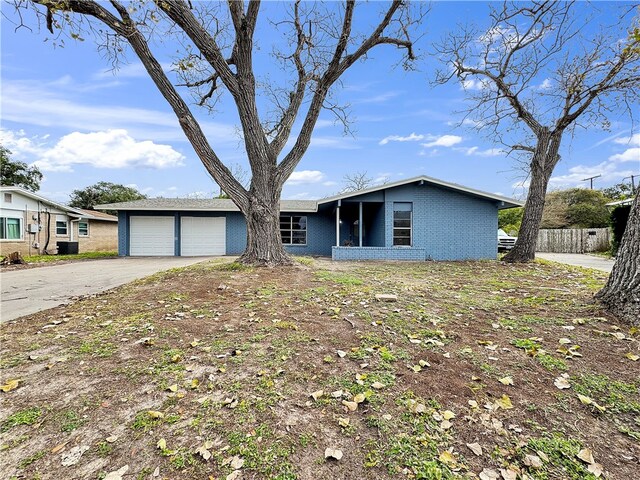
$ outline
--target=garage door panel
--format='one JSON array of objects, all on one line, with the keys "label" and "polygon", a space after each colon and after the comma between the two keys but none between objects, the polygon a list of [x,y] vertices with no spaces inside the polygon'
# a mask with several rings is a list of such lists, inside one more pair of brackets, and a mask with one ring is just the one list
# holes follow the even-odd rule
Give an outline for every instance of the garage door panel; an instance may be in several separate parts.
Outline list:
[{"label": "garage door panel", "polygon": [[132,216],[130,219],[130,256],[175,256],[174,242],[175,234],[175,221],[174,217],[166,216]]},{"label": "garage door panel", "polygon": [[181,217],[181,256],[190,256],[226,255],[226,217]]}]

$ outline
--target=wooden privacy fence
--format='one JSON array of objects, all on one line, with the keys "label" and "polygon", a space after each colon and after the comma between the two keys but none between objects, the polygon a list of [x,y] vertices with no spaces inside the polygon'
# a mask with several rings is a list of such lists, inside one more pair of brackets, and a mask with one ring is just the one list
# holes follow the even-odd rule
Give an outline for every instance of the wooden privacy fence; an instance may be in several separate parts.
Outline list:
[{"label": "wooden privacy fence", "polygon": [[609,228],[592,228],[590,229],[543,229],[539,230],[536,250],[539,252],[562,253],[579,253],[605,251],[610,248],[611,234]]}]

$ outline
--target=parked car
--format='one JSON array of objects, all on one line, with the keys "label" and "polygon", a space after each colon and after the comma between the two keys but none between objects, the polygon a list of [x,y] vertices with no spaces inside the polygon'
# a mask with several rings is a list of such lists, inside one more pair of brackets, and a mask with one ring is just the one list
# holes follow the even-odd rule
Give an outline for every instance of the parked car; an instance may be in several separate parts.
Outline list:
[{"label": "parked car", "polygon": [[498,229],[498,251],[506,251],[510,250],[514,247],[517,237],[509,236],[503,229]]}]

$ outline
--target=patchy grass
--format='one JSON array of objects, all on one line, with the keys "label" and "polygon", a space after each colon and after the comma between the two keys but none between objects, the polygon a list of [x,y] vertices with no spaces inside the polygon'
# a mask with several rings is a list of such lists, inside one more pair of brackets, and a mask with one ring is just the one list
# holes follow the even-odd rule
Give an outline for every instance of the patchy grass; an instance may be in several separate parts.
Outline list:
[{"label": "patchy grass", "polygon": [[26,256],[22,258],[28,263],[51,263],[67,261],[84,260],[108,258],[113,258],[118,256],[117,251],[109,251],[105,252],[88,252],[66,255],[42,255]]},{"label": "patchy grass", "polygon": [[[640,363],[631,359],[638,351],[638,333],[601,312],[591,298],[606,278],[602,273],[544,263],[509,265],[498,262],[334,263],[321,259],[298,258],[299,267],[256,270],[236,263],[213,262],[165,271],[98,296],[6,323],[0,333],[0,373],[3,383],[19,378],[18,387],[0,394],[4,402],[0,415],[0,478],[68,478],[71,471],[60,462],[73,446],[88,446],[73,471],[75,478],[100,478],[126,464],[130,478],[150,478],[157,467],[161,478],[226,478],[238,469],[244,478],[289,480],[346,478],[407,479],[476,478],[504,470],[521,478],[582,480],[596,478],[578,454],[588,448],[608,479],[626,480],[637,476],[640,434]],[[342,460],[324,460],[327,447],[342,450]],[[398,302],[376,302],[376,293],[396,293]],[[558,378],[570,388],[558,389]]]}]

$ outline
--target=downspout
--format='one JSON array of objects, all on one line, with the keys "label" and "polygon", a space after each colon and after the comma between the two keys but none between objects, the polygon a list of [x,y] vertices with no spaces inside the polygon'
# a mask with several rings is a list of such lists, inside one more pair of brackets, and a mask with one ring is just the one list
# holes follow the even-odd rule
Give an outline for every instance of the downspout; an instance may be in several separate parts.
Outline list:
[{"label": "downspout", "polygon": [[43,250],[44,254],[49,255],[49,253],[47,250],[49,244],[50,238],[50,223],[51,215],[49,211],[44,211],[47,216],[46,240]]}]

